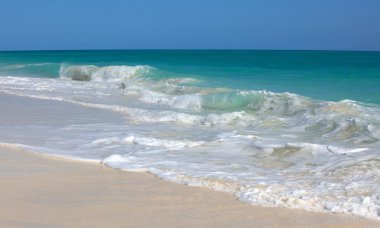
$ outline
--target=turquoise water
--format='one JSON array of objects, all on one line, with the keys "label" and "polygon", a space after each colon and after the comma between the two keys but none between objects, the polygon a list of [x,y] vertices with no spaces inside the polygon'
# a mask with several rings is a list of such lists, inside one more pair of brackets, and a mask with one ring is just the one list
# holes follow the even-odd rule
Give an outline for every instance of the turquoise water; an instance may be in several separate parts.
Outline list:
[{"label": "turquoise water", "polygon": [[[15,144],[37,151],[77,159],[95,161],[117,169],[150,172],[164,179],[178,183],[205,187],[234,194],[237,198],[253,204],[299,208],[312,211],[346,213],[380,220],[380,52],[262,51],[162,51],[69,51],[35,52],[0,52],[0,110],[7,115],[0,121],[0,143]],[[28,111],[13,114],[11,109]]]},{"label": "turquoise water", "polygon": [[380,104],[380,52],[345,52],[323,51],[245,51],[233,50],[229,51],[219,50],[215,51],[199,50],[159,50],[155,51],[147,50],[128,50],[124,51],[42,51],[20,52],[0,52],[0,75],[46,77],[59,78],[59,70],[62,64],[75,65],[81,65],[88,64],[100,66],[115,65],[148,65],[161,70],[151,77],[190,77],[202,79],[202,86],[213,87],[229,87],[247,90],[268,90],[274,92],[289,92],[318,99],[336,101],[347,99],[370,103]]}]

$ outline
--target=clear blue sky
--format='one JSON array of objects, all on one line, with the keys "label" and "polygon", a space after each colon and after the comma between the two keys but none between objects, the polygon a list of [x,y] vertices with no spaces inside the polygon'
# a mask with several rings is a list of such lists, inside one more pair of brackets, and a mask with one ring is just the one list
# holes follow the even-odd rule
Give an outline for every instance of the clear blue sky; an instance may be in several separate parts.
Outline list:
[{"label": "clear blue sky", "polygon": [[155,48],[164,49],[303,49],[350,50],[380,50],[380,0],[228,0],[73,0],[0,0],[0,50],[63,49],[147,49]]}]

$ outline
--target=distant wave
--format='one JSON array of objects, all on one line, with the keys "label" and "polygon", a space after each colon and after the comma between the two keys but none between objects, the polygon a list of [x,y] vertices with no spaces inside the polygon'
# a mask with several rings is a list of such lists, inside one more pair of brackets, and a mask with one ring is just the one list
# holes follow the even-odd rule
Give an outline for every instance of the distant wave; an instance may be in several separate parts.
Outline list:
[{"label": "distant wave", "polygon": [[50,63],[46,62],[48,63],[36,63],[22,64],[18,64],[4,65],[0,66],[0,69],[18,69],[32,67],[39,67],[53,65],[60,65],[56,63]]}]

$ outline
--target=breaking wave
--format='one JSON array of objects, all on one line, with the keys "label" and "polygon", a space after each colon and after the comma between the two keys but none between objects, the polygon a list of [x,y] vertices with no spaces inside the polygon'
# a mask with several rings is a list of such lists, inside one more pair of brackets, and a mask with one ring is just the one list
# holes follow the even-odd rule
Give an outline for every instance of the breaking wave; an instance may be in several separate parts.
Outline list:
[{"label": "breaking wave", "polygon": [[78,66],[62,65],[60,69],[59,74],[61,78],[69,78],[73,80],[82,81],[112,82],[122,82],[130,78],[148,75],[151,71],[155,69],[155,68],[148,66],[110,66],[100,67],[93,65],[82,65]]},{"label": "breaking wave", "polygon": [[64,64],[60,66],[59,79],[0,77],[0,92],[33,98],[67,102],[89,108],[101,109],[123,116],[127,123],[117,123],[108,132],[103,126],[84,124],[73,131],[69,128],[61,130],[70,134],[50,139],[55,148],[65,143],[71,145],[70,155],[87,159],[97,159],[108,166],[128,170],[145,170],[165,179],[185,184],[201,186],[233,193],[241,199],[255,204],[307,209],[313,211],[329,211],[347,213],[378,219],[380,208],[379,182],[380,172],[380,107],[348,100],[336,102],[318,100],[290,93],[276,93],[268,91],[242,90],[201,86],[198,79],[176,74],[172,77],[162,77],[165,72],[150,66],[116,66],[70,65]]}]

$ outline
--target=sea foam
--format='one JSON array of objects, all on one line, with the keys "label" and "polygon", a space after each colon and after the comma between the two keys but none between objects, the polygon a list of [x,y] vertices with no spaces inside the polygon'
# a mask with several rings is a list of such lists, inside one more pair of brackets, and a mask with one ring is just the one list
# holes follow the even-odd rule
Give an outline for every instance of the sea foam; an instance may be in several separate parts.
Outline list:
[{"label": "sea foam", "polygon": [[[379,219],[380,203],[380,185],[377,180],[380,176],[379,150],[380,146],[380,107],[347,100],[335,102],[318,100],[291,93],[276,93],[268,91],[244,90],[205,87],[198,84],[199,80],[191,77],[171,77],[153,78],[161,70],[148,66],[121,66],[61,65],[60,78],[54,79],[14,77],[0,77],[0,92],[24,97],[70,103],[80,108],[71,110],[83,123],[74,126],[69,122],[46,126],[42,123],[32,123],[33,129],[55,129],[54,134],[45,136],[34,134],[34,145],[27,145],[40,151],[72,158],[93,160],[118,169],[150,172],[164,179],[190,185],[201,186],[234,194],[240,199],[254,204],[306,209],[312,211],[349,213],[365,217]],[[94,109],[120,116],[120,119],[93,115]],[[119,89],[122,82],[126,88]],[[28,124],[28,115],[24,120]],[[15,128],[12,132],[21,131]]]}]

